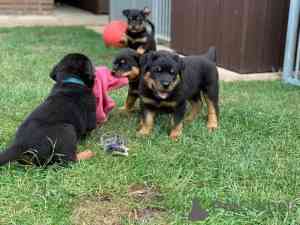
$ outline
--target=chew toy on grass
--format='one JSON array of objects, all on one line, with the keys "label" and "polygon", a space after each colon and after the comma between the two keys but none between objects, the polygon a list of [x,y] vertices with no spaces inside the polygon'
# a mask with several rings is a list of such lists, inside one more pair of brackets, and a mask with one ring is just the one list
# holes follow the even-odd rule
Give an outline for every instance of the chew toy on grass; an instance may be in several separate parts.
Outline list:
[{"label": "chew toy on grass", "polygon": [[126,147],[127,143],[127,140],[119,135],[115,134],[106,134],[101,137],[101,143],[105,151],[106,152],[110,154],[115,155],[128,156],[128,147]]},{"label": "chew toy on grass", "polygon": [[104,27],[103,36],[103,40],[107,48],[108,47],[114,47],[119,48],[124,47],[124,37],[128,26],[126,22],[121,20],[117,20],[111,22]]}]

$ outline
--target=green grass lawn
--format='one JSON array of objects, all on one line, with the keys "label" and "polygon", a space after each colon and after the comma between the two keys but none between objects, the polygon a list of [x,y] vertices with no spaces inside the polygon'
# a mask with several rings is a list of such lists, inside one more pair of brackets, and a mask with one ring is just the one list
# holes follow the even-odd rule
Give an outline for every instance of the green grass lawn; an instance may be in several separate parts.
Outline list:
[{"label": "green grass lawn", "polygon": [[[110,120],[79,145],[79,150],[90,149],[98,153],[94,159],[76,164],[66,168],[51,167],[47,169],[24,167],[14,164],[0,168],[0,224],[35,225],[106,224],[99,222],[102,214],[114,214],[111,219],[119,213],[122,217],[122,224],[133,224],[125,218],[129,211],[151,208],[160,214],[161,218],[135,224],[178,224],[190,224],[187,219],[194,198],[199,199],[202,207],[208,211],[209,217],[204,221],[192,224],[221,225],[293,225],[300,224],[300,88],[287,86],[278,81],[268,82],[247,82],[221,83],[221,116],[220,129],[210,135],[206,129],[204,116],[200,117],[192,124],[185,126],[182,138],[176,144],[168,139],[169,120],[166,115],[158,117],[152,137],[146,138],[136,138],[135,131],[138,124],[137,114],[128,117],[115,110],[111,113]],[[96,65],[111,65],[111,60],[116,51],[106,49],[102,43],[100,35],[80,27],[67,28],[26,28],[0,29],[0,149],[4,149],[10,142],[18,126],[27,114],[46,97],[53,83],[49,76],[50,69],[66,54],[72,52],[80,52],[88,55]],[[130,150],[128,158],[112,157],[104,153],[99,143],[101,135],[108,132],[117,132],[128,137]],[[129,190],[132,185],[143,185],[151,193],[138,199]],[[120,106],[126,97],[126,87],[111,94]],[[111,208],[119,208],[121,212],[107,211]]]}]

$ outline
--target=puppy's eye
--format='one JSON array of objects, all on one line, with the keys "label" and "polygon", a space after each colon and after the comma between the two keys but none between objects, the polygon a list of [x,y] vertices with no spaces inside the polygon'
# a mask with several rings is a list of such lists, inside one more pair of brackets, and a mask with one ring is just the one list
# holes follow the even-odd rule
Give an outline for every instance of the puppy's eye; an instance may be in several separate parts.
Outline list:
[{"label": "puppy's eye", "polygon": [[126,62],[123,58],[120,62],[121,64],[125,64]]},{"label": "puppy's eye", "polygon": [[173,74],[175,74],[175,70],[174,69],[170,69],[170,73]]}]

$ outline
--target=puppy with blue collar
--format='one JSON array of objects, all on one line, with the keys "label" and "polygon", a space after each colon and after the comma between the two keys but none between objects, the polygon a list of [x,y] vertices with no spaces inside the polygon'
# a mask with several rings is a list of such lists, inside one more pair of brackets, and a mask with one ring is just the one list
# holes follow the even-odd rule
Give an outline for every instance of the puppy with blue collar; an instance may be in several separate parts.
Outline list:
[{"label": "puppy with blue collar", "polygon": [[17,130],[14,140],[6,150],[0,153],[0,165],[15,161],[25,164],[33,164],[39,166],[46,166],[55,163],[59,163],[74,162],[80,160],[88,159],[94,156],[92,151],[77,152],[77,142],[91,131],[96,128],[96,101],[92,91],[94,80],[94,68],[89,58],[84,55],[75,53],[66,55],[53,69],[50,76],[55,82],[50,94],[24,121]]}]

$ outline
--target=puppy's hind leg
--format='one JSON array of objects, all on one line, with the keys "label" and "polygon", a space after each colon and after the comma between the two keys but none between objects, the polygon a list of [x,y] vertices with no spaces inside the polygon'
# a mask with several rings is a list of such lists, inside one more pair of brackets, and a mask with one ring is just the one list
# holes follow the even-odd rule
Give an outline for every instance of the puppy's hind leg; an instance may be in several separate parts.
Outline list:
[{"label": "puppy's hind leg", "polygon": [[[81,152],[77,152],[77,135],[75,129],[72,125],[64,124],[63,125],[59,125],[54,127],[50,130],[50,137],[48,138],[48,142],[50,142],[51,146],[51,153],[49,158],[51,158],[51,162],[48,160],[49,163],[57,162],[61,163],[70,162],[74,162],[89,159],[96,155],[92,151],[88,150]],[[59,135],[58,133],[59,130]]]},{"label": "puppy's hind leg", "polygon": [[87,160],[95,156],[96,154],[93,152],[89,150],[85,150],[85,151],[77,153],[76,156],[77,161],[83,160]]},{"label": "puppy's hind leg", "polygon": [[207,105],[208,116],[207,123],[207,127],[210,132],[213,131],[218,128],[218,118],[219,114],[218,97],[218,89],[214,87],[209,87],[207,93],[204,93],[204,97]]},{"label": "puppy's hind leg", "polygon": [[191,111],[187,117],[186,117],[185,121],[187,122],[191,122],[196,119],[197,115],[201,112],[202,106],[203,105],[202,100],[200,95],[198,95],[193,98],[189,100],[189,101],[191,105]]}]

